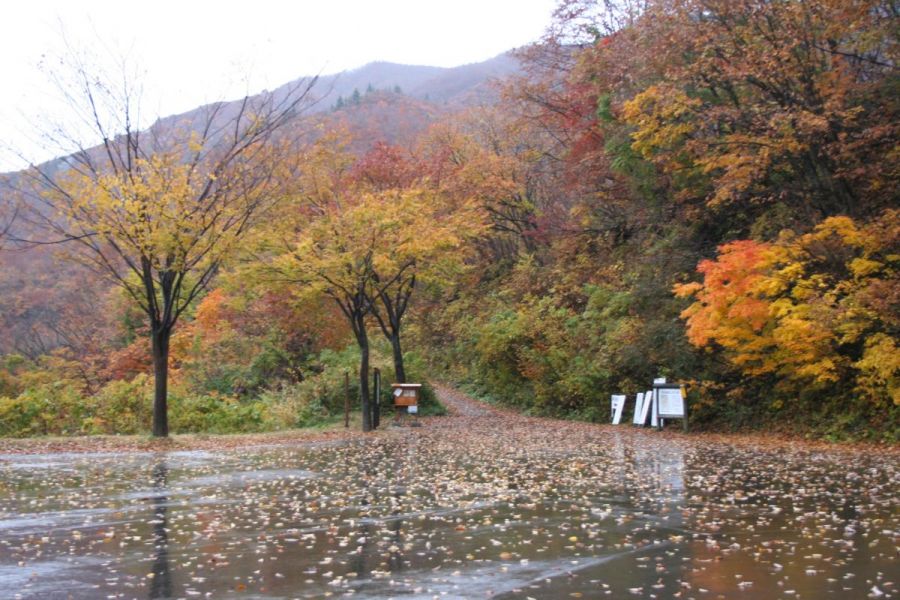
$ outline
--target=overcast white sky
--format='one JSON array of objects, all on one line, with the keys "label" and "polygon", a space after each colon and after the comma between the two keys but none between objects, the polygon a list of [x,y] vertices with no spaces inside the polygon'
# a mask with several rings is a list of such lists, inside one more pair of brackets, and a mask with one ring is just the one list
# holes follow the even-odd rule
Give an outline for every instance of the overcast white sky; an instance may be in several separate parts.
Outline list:
[{"label": "overcast white sky", "polygon": [[339,72],[377,60],[448,67],[479,61],[539,39],[549,22],[556,0],[320,0],[267,1],[147,0],[143,2],[94,0],[18,0],[4,5],[0,28],[0,65],[3,91],[0,95],[0,172],[26,166],[15,154],[17,150],[34,162],[51,158],[34,143],[35,132],[41,128],[41,115],[62,115],[55,93],[38,65],[43,56],[53,57],[63,49],[62,32],[76,48],[86,46],[108,56],[126,54],[146,71],[144,107],[151,107],[155,117],[185,111],[207,102],[238,97],[275,87],[304,75]]}]

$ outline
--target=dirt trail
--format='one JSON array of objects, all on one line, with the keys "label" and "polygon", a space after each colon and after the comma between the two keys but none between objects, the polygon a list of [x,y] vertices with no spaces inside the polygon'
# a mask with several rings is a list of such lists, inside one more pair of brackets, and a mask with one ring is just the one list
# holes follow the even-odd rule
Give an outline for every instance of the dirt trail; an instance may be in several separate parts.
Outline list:
[{"label": "dirt trail", "polygon": [[438,399],[447,409],[450,416],[459,417],[479,417],[488,416],[492,414],[498,414],[498,410],[472,398],[459,390],[443,384],[433,383],[432,386],[436,393]]}]

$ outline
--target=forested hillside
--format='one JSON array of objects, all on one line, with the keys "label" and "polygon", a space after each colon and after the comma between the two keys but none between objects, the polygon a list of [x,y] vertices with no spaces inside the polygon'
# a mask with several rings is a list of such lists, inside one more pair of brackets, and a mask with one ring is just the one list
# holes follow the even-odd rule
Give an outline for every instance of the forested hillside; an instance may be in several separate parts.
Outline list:
[{"label": "forested hillside", "polygon": [[[448,379],[467,384],[474,393],[534,413],[603,421],[611,393],[637,393],[659,375],[687,383],[692,422],[706,428],[779,429],[828,437],[896,441],[900,435],[900,354],[898,347],[900,242],[897,5],[888,0],[812,0],[808,1],[652,0],[616,6],[582,0],[565,0],[542,41],[517,53],[522,70],[503,63],[428,80],[443,97],[380,85],[332,100],[324,113],[272,117],[272,136],[259,136],[260,123],[247,124],[246,161],[218,153],[222,140],[188,135],[120,170],[89,169],[59,178],[20,174],[28,193],[5,192],[1,219],[26,216],[30,241],[43,234],[27,211],[37,197],[96,244],[61,243],[46,247],[8,239],[2,256],[4,353],[0,378],[0,435],[149,432],[153,407],[155,301],[177,307],[166,343],[170,421],[174,431],[267,430],[320,423],[341,410],[345,371],[365,407],[370,400],[370,367],[378,367],[388,380]],[[224,199],[219,217],[196,220],[211,197]],[[192,262],[191,253],[204,244],[216,249]],[[512,73],[488,89],[487,77]]]}]

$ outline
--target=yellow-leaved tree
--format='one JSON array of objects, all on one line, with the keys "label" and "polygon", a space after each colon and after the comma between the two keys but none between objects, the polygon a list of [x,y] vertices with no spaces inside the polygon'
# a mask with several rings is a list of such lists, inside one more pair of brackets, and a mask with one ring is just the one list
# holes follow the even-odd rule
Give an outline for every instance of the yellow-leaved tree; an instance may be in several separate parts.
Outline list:
[{"label": "yellow-leaved tree", "polygon": [[[19,185],[32,209],[29,217],[46,231],[45,243],[68,242],[69,257],[91,267],[117,285],[122,287],[146,314],[150,330],[155,380],[152,435],[168,436],[167,401],[169,344],[172,331],[182,314],[203,291],[250,228],[279,199],[283,160],[293,154],[282,149],[276,135],[304,107],[314,80],[304,81],[272,94],[267,92],[235,102],[211,104],[177,119],[162,120],[145,129],[140,129],[139,98],[131,81],[106,81],[76,62],[63,90],[72,112],[70,122],[82,130],[53,132],[61,147],[71,142],[75,150],[59,159],[29,168]],[[86,148],[84,129],[100,145]]]},{"label": "yellow-leaved tree", "polygon": [[379,238],[378,251],[373,254],[371,265],[372,274],[369,289],[371,312],[384,335],[391,344],[396,382],[407,382],[401,341],[402,323],[415,288],[421,284],[443,287],[457,281],[466,267],[466,259],[473,255],[472,242],[487,231],[489,216],[474,201],[468,201],[448,207],[443,204],[439,195],[432,191],[408,189],[388,191],[366,196],[361,207],[360,219],[374,224]]},{"label": "yellow-leaved tree", "polygon": [[469,240],[483,232],[485,219],[475,206],[454,206],[454,210],[444,210],[439,195],[430,191],[412,188],[358,194],[346,202],[336,202],[319,208],[319,215],[305,228],[288,250],[274,261],[275,267],[285,280],[300,284],[299,294],[322,294],[335,302],[349,322],[360,351],[359,381],[364,432],[372,429],[369,377],[370,345],[368,331],[369,319],[374,319],[392,345],[397,381],[405,381],[401,340],[401,329],[413,292],[421,281],[435,283],[451,278],[463,269]]}]

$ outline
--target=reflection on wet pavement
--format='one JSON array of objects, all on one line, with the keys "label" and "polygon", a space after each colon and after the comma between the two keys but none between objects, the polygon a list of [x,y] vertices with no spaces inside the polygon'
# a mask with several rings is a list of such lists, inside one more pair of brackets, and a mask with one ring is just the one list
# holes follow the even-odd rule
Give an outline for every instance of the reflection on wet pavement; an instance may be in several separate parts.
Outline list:
[{"label": "reflection on wet pavement", "polygon": [[899,596],[898,460],[896,454],[869,456],[859,452],[737,445],[651,432],[469,411],[429,422],[420,429],[400,429],[341,444],[259,448],[239,451],[26,456],[0,455],[0,598],[316,598],[349,594],[362,598],[633,598],[887,598]]}]

